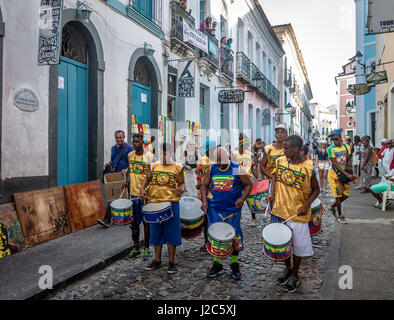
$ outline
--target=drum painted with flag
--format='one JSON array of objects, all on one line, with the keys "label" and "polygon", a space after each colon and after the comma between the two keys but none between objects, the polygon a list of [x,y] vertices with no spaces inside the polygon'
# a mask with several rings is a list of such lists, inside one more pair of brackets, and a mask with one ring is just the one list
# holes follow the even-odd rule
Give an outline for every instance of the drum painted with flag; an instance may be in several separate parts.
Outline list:
[{"label": "drum painted with flag", "polygon": [[201,208],[202,203],[199,199],[188,196],[180,198],[182,199],[179,201],[180,209],[181,231],[181,237],[186,239],[190,239],[196,237],[200,235],[203,229],[204,213]]},{"label": "drum painted with flag", "polygon": [[128,199],[118,199],[111,202],[111,211],[113,223],[115,225],[126,225],[130,224],[133,220],[133,206],[132,202]]},{"label": "drum painted with flag", "polygon": [[169,202],[151,202],[142,207],[142,211],[144,215],[144,221],[148,223],[163,223],[168,220],[174,217],[174,212],[173,214],[171,203]]},{"label": "drum painted with flag", "polygon": [[282,223],[271,223],[266,226],[263,230],[262,235],[264,249],[264,254],[270,259],[276,261],[285,260],[291,256],[292,250],[292,230],[286,225]]},{"label": "drum painted with flag", "polygon": [[311,208],[312,208],[312,212],[310,220],[308,224],[311,237],[312,236],[318,234],[322,229],[322,217],[324,210],[323,206],[320,199],[316,198],[312,203]]},{"label": "drum painted with flag", "polygon": [[235,236],[235,230],[229,223],[221,222],[217,222],[211,224],[208,230],[208,243],[206,244],[207,250],[210,254],[216,257],[221,258],[227,257],[231,254],[233,250],[232,241]]},{"label": "drum painted with flag", "polygon": [[247,203],[251,211],[255,213],[264,213],[265,210],[268,204],[265,200],[269,195],[269,180],[261,180],[254,183],[253,184],[253,188],[247,198]]}]

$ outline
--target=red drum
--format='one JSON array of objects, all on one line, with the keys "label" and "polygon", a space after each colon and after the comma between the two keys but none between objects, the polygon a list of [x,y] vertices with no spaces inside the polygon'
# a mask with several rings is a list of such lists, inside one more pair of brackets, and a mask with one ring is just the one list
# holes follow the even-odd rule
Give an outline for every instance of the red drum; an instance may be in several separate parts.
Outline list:
[{"label": "red drum", "polygon": [[316,198],[312,203],[311,208],[312,208],[312,212],[310,220],[308,224],[309,226],[310,235],[312,236],[317,234],[321,232],[322,226],[322,215],[324,211],[324,209],[320,200],[321,199]]},{"label": "red drum", "polygon": [[269,195],[269,179],[265,180],[258,181],[253,184],[253,188],[247,198],[247,203],[251,211],[255,213],[264,213],[265,210],[268,204],[267,204],[265,200]]}]

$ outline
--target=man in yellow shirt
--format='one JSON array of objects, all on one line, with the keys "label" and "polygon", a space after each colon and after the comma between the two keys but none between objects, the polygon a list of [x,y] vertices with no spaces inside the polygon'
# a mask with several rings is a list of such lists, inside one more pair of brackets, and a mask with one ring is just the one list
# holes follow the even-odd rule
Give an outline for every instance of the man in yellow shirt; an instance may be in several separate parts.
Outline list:
[{"label": "man in yellow shirt", "polygon": [[311,214],[311,204],[317,197],[320,191],[314,168],[307,163],[302,161],[300,151],[303,144],[302,138],[293,134],[284,140],[284,152],[285,156],[279,157],[276,161],[276,167],[273,176],[270,196],[266,199],[273,202],[273,207],[271,213],[273,223],[282,222],[287,219],[285,223],[292,230],[293,258],[293,267],[291,267],[291,256],[285,260],[286,268],[282,274],[276,281],[277,284],[284,285],[287,292],[295,292],[299,284],[298,273],[302,257],[313,256],[313,249],[308,224]]},{"label": "man in yellow shirt", "polygon": [[[140,247],[140,225],[143,220],[142,206],[146,203],[139,198],[141,185],[149,171],[150,165],[154,154],[144,150],[143,134],[138,133],[133,135],[133,144],[135,151],[133,151],[128,154],[129,168],[129,175],[128,175],[130,199],[133,203],[133,221],[130,225],[132,232],[133,247],[129,254],[128,259],[137,258],[141,256]],[[144,241],[145,246],[143,254],[143,260],[148,259],[150,255],[149,248],[149,241],[150,233],[149,224],[143,222],[144,228]]]},{"label": "man in yellow shirt", "polygon": [[[169,274],[175,273],[176,269],[174,260],[176,247],[182,244],[181,237],[181,227],[180,220],[179,201],[185,188],[183,169],[183,165],[175,162],[171,159],[173,155],[171,143],[163,143],[159,151],[160,161],[152,163],[151,167],[146,177],[141,186],[140,192],[142,201],[148,198],[149,202],[170,202],[174,216],[170,219],[164,222],[151,224],[150,229],[150,243],[154,246],[155,258],[145,269],[148,270],[153,270],[161,267],[161,256],[163,244],[167,244],[169,261],[168,270]],[[147,193],[147,187],[150,187]]]},{"label": "man in yellow shirt", "polygon": [[[251,144],[251,140],[247,136],[240,132],[239,137],[239,147],[238,151],[234,151],[231,157],[231,161],[240,165],[247,173],[251,181],[253,181],[252,166],[253,165],[252,158],[252,154],[249,150]],[[251,226],[255,227],[258,225],[256,217],[256,213],[251,210],[250,210],[252,217],[252,219]]]}]

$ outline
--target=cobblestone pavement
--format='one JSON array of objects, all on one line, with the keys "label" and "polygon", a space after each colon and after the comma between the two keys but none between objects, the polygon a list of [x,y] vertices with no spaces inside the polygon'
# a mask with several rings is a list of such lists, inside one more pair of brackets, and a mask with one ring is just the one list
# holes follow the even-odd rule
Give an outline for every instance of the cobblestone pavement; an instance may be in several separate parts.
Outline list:
[{"label": "cobblestone pavement", "polygon": [[[320,290],[324,277],[324,268],[331,240],[330,236],[335,220],[326,210],[323,216],[323,231],[313,237],[315,256],[303,259],[299,273],[301,285],[295,293],[287,293],[274,282],[284,267],[284,262],[272,262],[264,254],[261,233],[269,218],[262,214],[256,215],[259,225],[255,227],[250,227],[251,217],[248,207],[245,205],[242,212],[242,223],[245,249],[239,257],[242,276],[242,280],[236,281],[231,278],[230,258],[221,260],[225,269],[225,273],[213,279],[207,279],[206,274],[213,262],[212,256],[207,252],[200,252],[199,248],[203,243],[203,236],[190,240],[183,240],[182,246],[177,247],[175,259],[177,267],[177,272],[171,275],[167,273],[167,250],[164,245],[162,260],[164,264],[159,270],[147,271],[143,268],[151,261],[144,261],[140,258],[130,261],[123,259],[108,266],[104,269],[74,283],[58,291],[51,299],[96,299],[100,300],[117,299],[125,300],[134,299],[170,300],[181,299],[189,300],[194,299],[218,299],[233,300],[246,299],[255,300],[259,299],[278,300],[313,299],[320,299]],[[323,205],[327,206],[330,201],[329,195],[320,195]]]}]

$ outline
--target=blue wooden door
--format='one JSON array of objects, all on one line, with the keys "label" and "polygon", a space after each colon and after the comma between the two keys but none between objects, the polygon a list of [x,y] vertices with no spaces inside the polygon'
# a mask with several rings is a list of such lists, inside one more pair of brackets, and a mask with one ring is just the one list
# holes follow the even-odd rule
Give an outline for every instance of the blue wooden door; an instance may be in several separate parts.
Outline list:
[{"label": "blue wooden door", "polygon": [[151,125],[151,93],[150,88],[133,82],[132,87],[132,114],[136,116],[137,123],[147,124]]},{"label": "blue wooden door", "polygon": [[61,62],[59,66],[59,77],[64,78],[64,89],[58,88],[58,185],[60,186],[84,182],[88,181],[88,66],[67,58],[61,57]]}]

